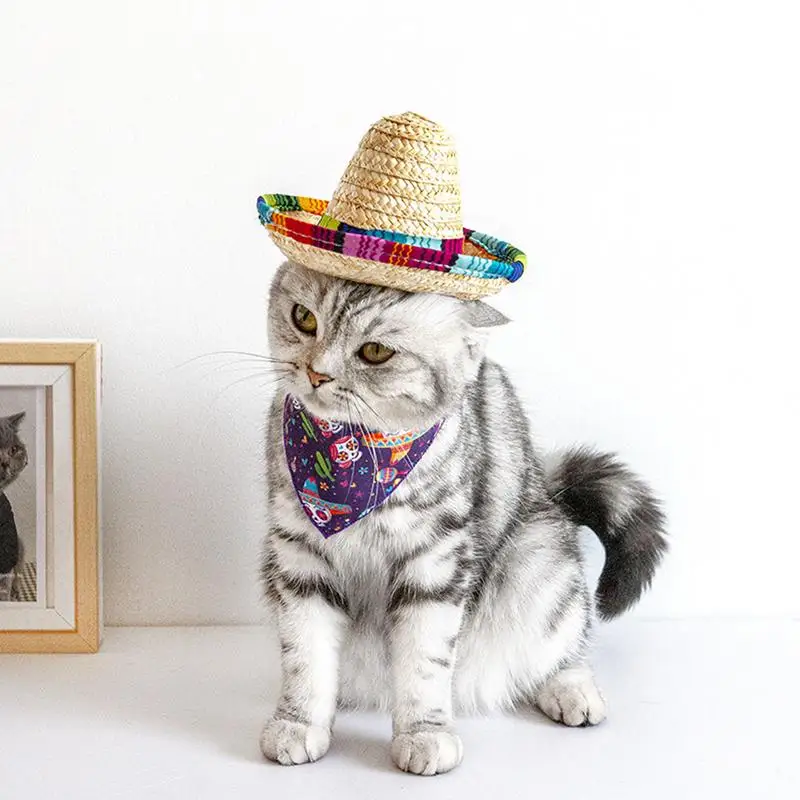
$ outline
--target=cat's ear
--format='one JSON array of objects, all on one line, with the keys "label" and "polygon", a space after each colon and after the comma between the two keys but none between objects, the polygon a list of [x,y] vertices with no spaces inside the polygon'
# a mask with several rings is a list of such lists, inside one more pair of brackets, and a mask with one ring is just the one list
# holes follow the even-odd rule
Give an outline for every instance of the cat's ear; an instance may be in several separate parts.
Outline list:
[{"label": "cat's ear", "polygon": [[26,412],[21,412],[7,418],[7,420],[13,430],[16,431],[18,430],[26,415]]},{"label": "cat's ear", "polygon": [[474,301],[469,301],[465,303],[467,311],[467,320],[472,327],[477,328],[488,328],[501,326],[510,322],[509,318],[488,304],[478,300]]},{"label": "cat's ear", "polygon": [[474,379],[484,358],[489,335],[487,329],[507,324],[510,320],[503,314],[491,306],[481,301],[468,301],[463,304],[466,310],[465,319],[470,328],[466,333],[465,340],[467,348],[468,362],[467,379]]}]

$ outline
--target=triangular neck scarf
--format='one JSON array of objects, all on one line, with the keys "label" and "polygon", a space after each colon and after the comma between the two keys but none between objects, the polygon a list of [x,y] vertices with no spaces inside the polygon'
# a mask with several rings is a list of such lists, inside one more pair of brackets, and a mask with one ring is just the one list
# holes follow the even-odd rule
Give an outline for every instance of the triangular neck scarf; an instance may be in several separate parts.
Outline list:
[{"label": "triangular neck scarf", "polygon": [[291,478],[300,503],[310,520],[326,538],[350,526],[384,503],[416,466],[432,444],[441,426],[441,422],[426,430],[414,430],[398,433],[370,431],[344,421],[323,420],[315,416],[295,397],[287,395],[284,406],[283,433],[285,453]]}]

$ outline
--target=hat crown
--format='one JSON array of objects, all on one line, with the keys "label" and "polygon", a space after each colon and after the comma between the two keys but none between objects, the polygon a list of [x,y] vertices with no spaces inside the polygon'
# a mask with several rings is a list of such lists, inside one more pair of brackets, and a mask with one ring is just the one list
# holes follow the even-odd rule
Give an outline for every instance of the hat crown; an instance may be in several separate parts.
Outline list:
[{"label": "hat crown", "polygon": [[438,239],[463,239],[463,229],[457,156],[452,136],[440,125],[412,111],[399,115],[385,117],[372,125],[361,141],[328,205],[327,216],[356,228],[393,232]]}]

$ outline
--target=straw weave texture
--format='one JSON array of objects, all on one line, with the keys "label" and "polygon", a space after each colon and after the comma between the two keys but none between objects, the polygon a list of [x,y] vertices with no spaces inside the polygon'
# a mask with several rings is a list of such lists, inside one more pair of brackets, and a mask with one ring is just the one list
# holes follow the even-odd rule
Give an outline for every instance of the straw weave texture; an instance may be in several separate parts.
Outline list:
[{"label": "straw weave texture", "polygon": [[443,239],[463,237],[457,156],[453,139],[441,126],[419,115],[409,112],[401,115],[384,118],[372,126],[362,140],[328,206],[327,215],[352,226],[368,230],[382,230]]}]

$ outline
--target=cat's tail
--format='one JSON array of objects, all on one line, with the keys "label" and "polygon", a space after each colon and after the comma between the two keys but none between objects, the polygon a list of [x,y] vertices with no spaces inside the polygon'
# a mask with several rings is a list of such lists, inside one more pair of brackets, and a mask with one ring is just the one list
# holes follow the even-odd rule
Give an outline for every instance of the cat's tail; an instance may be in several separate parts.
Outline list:
[{"label": "cat's tail", "polygon": [[655,570],[667,549],[665,534],[665,518],[658,502],[647,485],[613,455],[601,453],[582,447],[555,454],[547,461],[547,482],[550,495],[573,522],[591,528],[605,547],[606,558],[596,591],[596,605],[599,616],[604,619],[616,617],[634,605],[650,585]]}]

